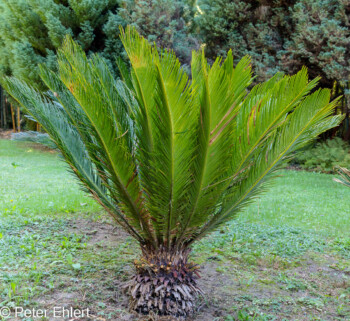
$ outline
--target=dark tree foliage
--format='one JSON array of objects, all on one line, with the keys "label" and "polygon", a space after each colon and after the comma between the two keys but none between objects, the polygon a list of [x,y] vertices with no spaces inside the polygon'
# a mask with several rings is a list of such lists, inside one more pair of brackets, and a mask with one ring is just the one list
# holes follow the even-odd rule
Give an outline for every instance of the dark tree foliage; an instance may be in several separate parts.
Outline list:
[{"label": "dark tree foliage", "polygon": [[272,1],[264,3],[254,0],[247,1],[235,0],[200,0],[198,3],[198,13],[195,18],[198,32],[200,37],[205,44],[206,51],[209,56],[214,58],[216,54],[224,55],[231,48],[236,60],[247,54],[252,55],[252,62],[259,78],[266,79],[277,71],[282,70],[278,62],[284,46],[285,39],[284,35],[290,32],[290,23],[288,15],[288,2],[278,5],[271,5]]},{"label": "dark tree foliage", "polygon": [[195,18],[201,38],[206,45],[207,52],[213,57],[218,53],[223,54],[231,47],[237,59],[247,53],[253,56],[252,60],[260,78],[265,78],[278,69],[292,74],[303,65],[309,66],[310,73],[322,76],[325,85],[332,87],[334,80],[345,83],[349,81],[350,65],[350,31],[349,27],[350,9],[350,4],[348,0],[296,0],[261,1],[253,0],[248,1],[234,0],[199,0],[199,13]]},{"label": "dark tree foliage", "polygon": [[37,63],[45,63],[52,69],[56,70],[56,51],[66,34],[72,35],[87,53],[100,52],[116,76],[115,57],[121,55],[126,58],[119,39],[119,26],[132,25],[150,41],[160,46],[174,50],[187,72],[192,49],[198,49],[202,43],[210,60],[219,55],[225,56],[227,50],[232,49],[236,62],[242,57],[248,54],[252,57],[252,64],[257,76],[257,81],[264,81],[280,70],[291,75],[304,65],[308,66],[311,77],[322,76],[320,86],[332,88],[335,96],[344,95],[343,104],[337,110],[348,115],[343,124],[344,137],[350,139],[349,121],[350,99],[350,0],[177,0],[6,0],[0,0],[0,75],[13,75],[36,84],[41,85],[37,70]]},{"label": "dark tree foliage", "polygon": [[85,52],[89,53],[98,52],[103,56],[116,75],[117,67],[115,60],[117,56],[125,56],[119,37],[119,28],[128,24],[132,24],[152,42],[175,51],[183,63],[189,64],[191,56],[191,51],[198,48],[198,42],[195,37],[190,35],[193,12],[193,0],[179,0],[173,1],[167,0],[29,0],[0,0],[0,77],[6,75],[12,75],[37,85],[43,90],[42,83],[38,74],[38,63],[46,63],[50,69],[56,70],[56,50],[61,46],[63,38],[68,34],[81,45]]},{"label": "dark tree foliage", "polygon": [[349,82],[350,78],[350,6],[349,0],[276,0],[272,1],[264,0],[198,0],[199,9],[195,19],[199,36],[206,45],[206,52],[211,58],[219,54],[223,55],[231,48],[237,61],[246,54],[252,55],[252,63],[259,80],[263,80],[268,78],[277,71],[282,71],[291,74],[300,69],[304,65],[308,66],[311,77],[322,76],[320,85],[332,88],[335,84],[336,94],[344,94],[343,111],[348,113],[350,98]]},{"label": "dark tree foliage", "polygon": [[182,0],[120,0],[120,5],[119,16],[128,24],[135,26],[139,32],[151,42],[155,42],[159,46],[174,50],[180,61],[188,66],[191,60],[191,51],[199,48],[199,42],[196,38],[196,35],[191,35],[194,10],[194,1]]},{"label": "dark tree foliage", "polygon": [[285,48],[287,52],[283,60],[286,70],[291,70],[298,69],[297,64],[305,64],[313,68],[312,72],[322,76],[324,85],[331,87],[334,80],[344,84],[349,82],[350,66],[350,26],[349,22],[350,16],[350,2],[347,0],[322,0],[314,1],[300,0],[295,3],[291,16],[294,31],[287,42]]},{"label": "dark tree foliage", "polygon": [[115,57],[121,50],[121,43],[119,39],[119,25],[124,23],[117,14],[118,6],[117,0],[0,0],[0,77],[4,75],[13,75],[43,88],[38,72],[38,63],[46,63],[51,69],[56,70],[56,50],[60,47],[65,36],[69,34],[79,43],[86,52],[99,52],[116,71],[115,62]]},{"label": "dark tree foliage", "polygon": [[[114,76],[119,76],[116,61],[117,56],[127,58],[119,38],[119,28],[129,24],[133,25],[153,43],[175,51],[187,71],[191,57],[191,51],[198,48],[198,42],[195,37],[190,35],[194,11],[193,0],[148,0],[144,1],[138,0],[0,0],[0,78],[6,75],[12,75],[28,82],[42,90],[47,89],[39,77],[38,64],[45,64],[53,71],[57,71],[57,50],[61,45],[64,38],[67,34],[77,41],[88,55],[98,52],[104,58]],[[31,124],[30,128],[34,128]]]}]

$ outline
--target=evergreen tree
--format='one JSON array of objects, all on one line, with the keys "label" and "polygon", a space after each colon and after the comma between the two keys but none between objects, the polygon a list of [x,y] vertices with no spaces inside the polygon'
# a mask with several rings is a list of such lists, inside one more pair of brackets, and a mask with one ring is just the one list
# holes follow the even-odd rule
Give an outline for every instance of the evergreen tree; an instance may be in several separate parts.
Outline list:
[{"label": "evergreen tree", "polygon": [[50,69],[56,70],[56,49],[60,47],[64,37],[69,34],[79,43],[86,52],[100,52],[115,73],[116,69],[115,58],[121,50],[121,44],[119,38],[119,24],[124,25],[123,21],[117,13],[119,7],[116,0],[0,0],[0,77],[4,75],[13,75],[36,85],[40,88],[44,88],[38,73],[38,63],[46,63]]},{"label": "evergreen tree", "polygon": [[231,48],[237,61],[248,53],[252,58],[252,63],[257,76],[257,80],[265,80],[278,71],[282,71],[288,74],[294,73],[304,65],[308,67],[312,77],[321,76],[320,85],[331,88],[336,84],[336,95],[344,95],[342,110],[348,116],[344,123],[344,138],[350,139],[349,117],[350,103],[350,4],[349,0],[276,0],[272,1],[264,0],[198,0],[198,11],[194,19],[197,27],[197,33],[205,45],[207,54],[213,58],[218,54],[223,55]]},{"label": "evergreen tree", "polygon": [[[115,59],[119,56],[127,58],[119,38],[119,28],[127,24],[132,24],[151,41],[169,49],[174,49],[182,62],[188,65],[191,57],[191,50],[198,47],[197,42],[194,37],[189,36],[192,10],[193,0],[148,0],[144,1],[138,0],[0,0],[0,78],[6,75],[13,75],[34,85],[41,90],[47,89],[39,77],[38,64],[45,64],[53,71],[57,70],[56,53],[66,35],[72,36],[88,55],[98,52],[104,59],[115,77],[119,73]],[[33,126],[28,126],[33,130]]]},{"label": "evergreen tree", "polygon": [[289,74],[293,73],[304,65],[308,66],[312,76],[322,76],[321,85],[332,88],[334,81],[338,81],[345,89],[348,85],[350,72],[350,23],[350,4],[348,0],[278,0],[274,1],[260,0],[198,0],[199,11],[195,18],[199,36],[206,45],[206,50],[210,57],[214,57],[218,54],[223,54],[232,48],[236,60],[247,54],[251,55],[255,70],[260,79],[264,80],[277,71],[283,71]]},{"label": "evergreen tree", "polygon": [[254,0],[247,1],[239,0],[200,0],[198,3],[198,13],[195,18],[196,23],[200,37],[205,44],[206,51],[209,56],[213,58],[218,54],[223,55],[231,48],[236,60],[248,54],[252,56],[252,62],[259,78],[266,79],[280,69],[276,61],[279,50],[283,49],[283,38],[281,35],[281,30],[286,23],[284,19],[286,13],[281,10],[276,14],[276,8],[262,4],[258,1]]},{"label": "evergreen tree", "polygon": [[194,0],[120,0],[120,5],[119,16],[128,24],[135,26],[139,32],[151,42],[155,42],[159,46],[174,50],[181,62],[188,66],[191,60],[191,51],[199,48],[199,41],[191,34],[192,28],[191,22],[193,21],[192,16],[194,12],[192,9],[194,4]]},{"label": "evergreen tree", "polygon": [[339,81],[344,87],[349,82],[350,72],[350,2],[347,0],[297,0],[291,13],[291,21],[293,26],[293,30],[286,42],[285,47],[285,55],[281,59],[285,70],[291,72],[298,70],[302,64],[310,66],[310,72],[316,75],[321,75],[323,79],[323,85],[332,87],[334,80]]}]

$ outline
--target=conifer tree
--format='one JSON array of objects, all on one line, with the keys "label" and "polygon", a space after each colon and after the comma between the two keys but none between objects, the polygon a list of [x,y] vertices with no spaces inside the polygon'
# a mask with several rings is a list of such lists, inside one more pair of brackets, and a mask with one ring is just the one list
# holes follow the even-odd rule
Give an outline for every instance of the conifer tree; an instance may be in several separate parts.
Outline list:
[{"label": "conifer tree", "polygon": [[199,38],[205,44],[207,55],[213,59],[219,54],[224,55],[231,48],[236,61],[248,54],[252,57],[254,71],[257,75],[256,81],[266,80],[276,72],[281,71],[290,74],[294,73],[303,66],[307,66],[312,77],[321,76],[320,86],[334,88],[334,96],[343,95],[341,110],[347,116],[341,127],[343,138],[350,139],[350,41],[350,2],[346,0],[276,0],[272,1],[264,0],[197,0],[198,9],[194,19]]},{"label": "conifer tree", "polygon": [[0,77],[7,75],[12,75],[34,84],[41,89],[45,88],[38,74],[38,63],[44,63],[51,69],[56,70],[56,49],[60,47],[65,36],[69,34],[78,42],[87,53],[98,52],[103,56],[114,72],[116,71],[115,59],[122,47],[119,38],[119,25],[125,24],[118,14],[118,0],[0,0]]},{"label": "conifer tree", "polygon": [[195,0],[120,0],[120,6],[119,15],[127,24],[135,26],[138,31],[150,42],[154,42],[159,46],[174,50],[181,62],[187,66],[191,63],[191,51],[199,48],[199,42],[195,33],[193,33],[192,26],[194,11],[193,11]]},{"label": "conifer tree", "polygon": [[331,89],[335,81],[341,86],[343,94],[350,95],[349,87],[350,73],[350,2],[346,0],[278,0],[274,1],[260,0],[198,0],[198,12],[195,19],[199,36],[206,46],[206,53],[214,59],[218,54],[224,55],[231,48],[237,61],[246,54],[253,56],[254,68],[259,80],[265,80],[279,70],[291,75],[303,66],[308,66],[311,77],[322,76],[320,84]]}]

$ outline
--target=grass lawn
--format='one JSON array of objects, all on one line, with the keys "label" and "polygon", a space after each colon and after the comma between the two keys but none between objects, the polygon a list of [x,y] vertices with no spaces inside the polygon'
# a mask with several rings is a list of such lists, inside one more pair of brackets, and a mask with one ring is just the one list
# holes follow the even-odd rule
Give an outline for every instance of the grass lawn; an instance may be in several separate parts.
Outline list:
[{"label": "grass lawn", "polygon": [[[332,181],[331,175],[291,171],[283,171],[270,190],[247,209],[239,218],[203,240],[195,246],[192,256],[202,267],[202,286],[207,295],[198,303],[201,307],[194,320],[202,321],[225,320],[259,321],[266,320],[350,320],[350,189]],[[51,309],[55,306],[79,308],[89,308],[94,320],[149,320],[129,313],[127,309],[127,300],[122,292],[122,285],[132,273],[132,261],[138,254],[137,244],[120,229],[115,229],[113,223],[94,201],[80,192],[75,179],[66,172],[66,167],[57,154],[47,151],[40,151],[32,145],[0,139],[0,306]],[[16,319],[11,316],[8,320],[33,320],[24,316]],[[49,317],[39,320],[56,320]]]}]

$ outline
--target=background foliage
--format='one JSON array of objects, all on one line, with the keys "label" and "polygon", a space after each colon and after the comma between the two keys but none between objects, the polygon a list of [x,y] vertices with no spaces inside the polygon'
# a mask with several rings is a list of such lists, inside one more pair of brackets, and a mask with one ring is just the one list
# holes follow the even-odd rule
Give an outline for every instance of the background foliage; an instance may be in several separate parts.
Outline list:
[{"label": "background foliage", "polygon": [[[350,69],[350,2],[346,0],[278,0],[273,1],[259,0],[242,1],[238,0],[198,0],[199,12],[194,18],[200,38],[206,45],[206,51],[212,58],[219,54],[223,54],[231,47],[237,60],[245,54],[251,55],[254,69],[260,81],[268,78],[278,70],[290,74],[294,73],[304,65],[308,66],[311,77],[322,76],[321,86],[330,88],[334,87],[334,95],[344,94],[343,104],[338,112],[346,113],[349,117],[350,93],[349,89]],[[349,121],[347,116],[342,131],[345,139],[350,139]]]},{"label": "background foliage", "polygon": [[190,62],[191,50],[198,48],[198,41],[190,32],[192,5],[183,1],[157,0],[81,0],[0,0],[0,76],[11,75],[22,79],[43,88],[38,72],[37,64],[46,63],[50,69],[56,70],[56,51],[61,45],[65,35],[69,34],[77,41],[87,53],[97,52],[101,54],[116,74],[115,58],[123,53],[121,43],[119,39],[119,26],[129,24],[136,26],[142,34],[159,45],[174,49],[182,61]]},{"label": "background foliage", "polygon": [[175,0],[82,0],[0,0],[0,74],[11,74],[20,78],[38,81],[37,68],[38,63],[46,62],[50,67],[55,68],[56,52],[66,34],[71,34],[87,52],[100,52],[107,61],[115,66],[114,59],[122,51],[119,39],[119,25],[133,24],[151,42],[155,41],[158,45],[174,49],[183,64],[189,61],[192,49],[198,48],[201,43],[205,45],[207,54],[213,58],[232,49],[237,61],[246,54],[251,55],[255,70],[261,80],[265,80],[278,71],[294,73],[304,65],[308,66],[311,77],[322,76],[321,86],[332,88],[335,80],[345,94],[349,96],[350,52],[350,3],[346,0],[276,0],[272,1],[260,0]]},{"label": "background foliage", "polygon": [[292,163],[299,165],[300,167],[304,169],[328,173],[333,173],[338,166],[342,167],[346,167],[350,168],[350,154],[349,152],[350,148],[349,144],[338,137],[317,143],[314,147],[303,151],[298,153]]},{"label": "background foliage", "polygon": [[312,77],[320,75],[323,79],[322,86],[333,87],[333,81],[337,80],[343,84],[348,83],[350,68],[348,60],[350,52],[350,32],[349,27],[350,7],[349,0],[286,0],[264,1],[252,0],[248,1],[234,0],[199,0],[199,5],[201,12],[195,19],[201,39],[206,43],[207,51],[214,58],[218,53],[224,55],[231,47],[237,59],[246,54],[252,55],[255,68],[261,78],[268,78],[277,71],[283,71],[287,73],[294,73],[304,65],[308,65]]},{"label": "background foliage", "polygon": [[37,0],[0,0],[0,76],[11,74],[25,80],[42,87],[37,68],[38,63],[45,63],[52,69],[56,69],[56,52],[66,34],[70,34],[88,52],[99,52],[111,66],[115,66],[114,61],[115,54],[119,52],[121,46],[118,36],[119,24],[123,24],[119,16],[114,14],[118,8],[117,0],[47,0],[43,1]]},{"label": "background foliage", "polygon": [[193,30],[194,1],[172,0],[121,0],[119,14],[121,18],[128,24],[135,26],[142,35],[149,41],[154,42],[159,46],[173,49],[182,63],[189,65],[191,58],[191,51],[199,48],[199,40]]},{"label": "background foliage", "polygon": [[[52,69],[56,69],[56,50],[60,45],[65,34],[71,34],[83,47],[86,52],[100,52],[117,75],[115,57],[123,54],[119,37],[119,25],[133,24],[142,35],[162,46],[173,49],[183,64],[188,65],[192,49],[197,49],[203,45],[209,58],[224,55],[231,48],[237,61],[247,54],[251,55],[254,70],[258,81],[265,80],[278,71],[293,74],[305,64],[309,69],[310,77],[321,76],[321,87],[333,88],[333,96],[343,95],[342,105],[336,111],[347,115],[339,131],[345,140],[350,140],[349,112],[350,96],[349,82],[350,73],[350,4],[348,0],[198,0],[82,0],[0,0],[0,75],[13,75],[41,86],[36,65],[45,62]],[[334,130],[324,137],[334,136]]]}]

